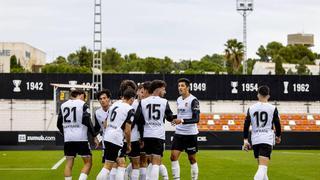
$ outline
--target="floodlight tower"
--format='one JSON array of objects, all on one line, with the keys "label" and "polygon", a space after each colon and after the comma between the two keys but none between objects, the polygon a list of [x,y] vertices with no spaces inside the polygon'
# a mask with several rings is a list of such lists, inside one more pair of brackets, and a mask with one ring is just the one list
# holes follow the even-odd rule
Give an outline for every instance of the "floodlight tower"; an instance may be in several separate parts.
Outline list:
[{"label": "floodlight tower", "polygon": [[[94,25],[93,44],[93,53],[92,72],[92,82],[94,87],[96,87],[95,91],[98,91],[102,89],[102,20],[101,11],[101,0],[94,0]],[[93,94],[92,99],[94,99],[94,89],[92,92]]]},{"label": "floodlight tower", "polygon": [[246,18],[249,14],[249,13],[253,11],[253,0],[237,0],[237,10],[243,17],[243,44],[244,48],[243,63],[243,74],[247,74],[247,31]]}]

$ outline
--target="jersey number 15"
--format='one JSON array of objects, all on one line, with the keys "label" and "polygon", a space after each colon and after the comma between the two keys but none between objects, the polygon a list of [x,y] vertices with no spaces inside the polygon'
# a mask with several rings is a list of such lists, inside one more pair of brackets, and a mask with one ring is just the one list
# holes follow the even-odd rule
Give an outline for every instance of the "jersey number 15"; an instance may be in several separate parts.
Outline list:
[{"label": "jersey number 15", "polygon": [[148,104],[146,107],[148,110],[149,119],[159,120],[160,118],[160,111],[159,107],[160,109],[160,104]]}]

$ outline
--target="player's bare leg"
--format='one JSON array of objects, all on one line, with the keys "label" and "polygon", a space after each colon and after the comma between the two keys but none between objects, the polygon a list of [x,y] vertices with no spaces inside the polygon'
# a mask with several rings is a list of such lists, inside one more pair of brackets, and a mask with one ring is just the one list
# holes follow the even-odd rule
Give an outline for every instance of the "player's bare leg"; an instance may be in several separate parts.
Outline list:
[{"label": "player's bare leg", "polygon": [[136,156],[138,157],[132,157],[131,159],[132,167],[132,171],[130,175],[131,179],[132,180],[137,180],[139,179],[140,169],[139,171],[140,167],[140,156]]},{"label": "player's bare leg", "polygon": [[147,172],[146,173],[147,169],[146,171],[148,165],[147,158],[145,153],[141,153],[140,156],[140,180],[146,180],[146,174]]},{"label": "player's bare leg", "polygon": [[269,159],[268,157],[260,156],[259,155],[258,161],[258,165],[259,163],[258,169],[254,177],[254,180],[264,180],[268,179],[267,174],[267,170]]},{"label": "player's bare leg", "polygon": [[89,175],[92,165],[92,157],[90,156],[86,156],[82,157],[84,164],[83,169],[82,167],[81,173],[79,179],[80,180],[86,180],[88,175]]},{"label": "player's bare leg", "polygon": [[175,180],[180,180],[180,167],[178,159],[179,161],[179,157],[181,153],[181,151],[177,150],[172,150],[171,153],[171,158],[170,156],[171,162],[171,166],[173,178]]},{"label": "player's bare leg", "polygon": [[72,179],[72,170],[74,162],[74,157],[68,156],[66,156],[66,162],[65,166],[64,175],[66,180],[71,179]]},{"label": "player's bare leg", "polygon": [[197,180],[198,178],[199,171],[198,169],[198,165],[196,159],[196,153],[192,154],[188,154],[188,158],[191,166],[191,179],[193,180]]}]

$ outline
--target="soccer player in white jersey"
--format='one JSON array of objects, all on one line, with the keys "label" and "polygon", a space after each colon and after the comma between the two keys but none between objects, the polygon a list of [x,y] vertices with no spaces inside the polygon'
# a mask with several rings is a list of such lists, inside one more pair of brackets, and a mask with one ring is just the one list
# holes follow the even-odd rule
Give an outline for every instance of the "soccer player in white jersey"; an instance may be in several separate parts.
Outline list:
[{"label": "soccer player in white jersey", "polygon": [[[278,145],[281,141],[281,128],[279,115],[276,107],[268,103],[270,91],[268,86],[262,86],[258,88],[258,102],[253,105],[248,109],[247,114],[244,125],[244,142],[243,149],[247,151],[251,146],[248,140],[249,131],[250,123],[252,126],[251,139],[252,143],[252,147],[254,151],[254,156],[258,161],[258,169],[254,177],[254,180],[268,180],[267,171],[268,163],[270,159],[273,146],[276,142]],[[274,133],[274,126],[276,131]]]},{"label": "soccer player in white jersey", "polygon": [[[137,180],[139,179],[140,169],[140,134],[138,130],[137,118],[138,114],[135,114],[135,117],[132,123],[131,128],[131,151],[128,155],[131,163],[127,166],[125,175],[125,179]],[[144,91],[143,87],[143,83],[142,83],[138,85],[137,90],[137,100],[136,98],[132,105],[132,106],[134,109],[136,111],[140,101],[143,97],[143,93]]]},{"label": "soccer player in white jersey", "polygon": [[[150,179],[150,173],[152,166],[151,159],[150,155],[147,155],[142,142],[141,146],[140,155],[140,180],[145,180]],[[150,91],[151,81],[144,81],[143,84],[142,99],[149,97],[152,93],[151,89]],[[169,180],[168,172],[167,169],[163,163],[161,162],[160,166],[159,167],[159,174],[162,178],[164,180]],[[142,128],[138,128],[141,129],[138,131],[143,131],[143,128],[144,124],[141,125],[137,124]],[[146,170],[148,166],[149,172],[147,176],[146,171]],[[139,133],[142,134],[143,136],[143,133]],[[143,137],[140,138],[143,139]]]},{"label": "soccer player in white jersey", "polygon": [[83,160],[84,164],[80,175],[79,180],[86,180],[92,166],[92,156],[88,139],[87,133],[90,132],[95,138],[96,134],[93,128],[90,117],[89,109],[83,100],[85,99],[85,92],[82,90],[72,90],[71,93],[71,99],[65,102],[61,105],[60,110],[58,117],[57,126],[59,130],[64,136],[64,152],[66,159],[66,163],[65,167],[64,174],[66,180],[72,180],[72,171],[74,160],[77,154],[81,156]]},{"label": "soccer player in white jersey", "polygon": [[199,121],[200,108],[198,99],[190,93],[189,89],[190,87],[190,81],[185,78],[180,78],[178,81],[178,89],[180,96],[177,100],[177,119],[173,122],[176,126],[175,134],[173,139],[171,151],[171,158],[170,156],[171,161],[173,178],[176,180],[180,180],[180,171],[179,158],[180,154],[184,151],[188,154],[188,158],[191,166],[191,180],[197,180],[199,171],[198,166],[196,159],[196,154],[198,150],[197,136],[198,132],[197,124]]},{"label": "soccer player in white jersey", "polygon": [[[101,107],[95,111],[95,116],[94,114],[95,122],[94,129],[96,133],[101,133],[99,140],[100,141],[102,141],[104,131],[104,124],[108,114],[108,109],[110,105],[111,92],[107,89],[103,89],[103,90],[98,92],[96,96],[99,102]],[[102,158],[102,162],[103,164],[105,159],[103,156]],[[104,146],[103,142],[102,142],[102,147],[104,151]]]},{"label": "soccer player in white jersey", "polygon": [[161,156],[163,155],[165,138],[165,129],[164,124],[166,119],[171,122],[173,119],[173,115],[168,103],[168,100],[162,98],[165,94],[166,83],[161,80],[154,80],[151,82],[150,89],[152,95],[146,98],[141,100],[136,112],[141,114],[139,119],[140,123],[144,124],[143,129],[143,135],[144,147],[146,154],[151,156],[151,161],[152,165],[150,173],[150,180],[158,180],[159,176],[159,166],[161,163]]},{"label": "soccer player in white jersey", "polygon": [[[113,104],[109,109],[109,113],[107,119],[107,124],[106,122],[107,127],[104,134],[104,141],[105,147],[104,156],[106,160],[104,166],[98,175],[96,180],[105,180],[109,179],[109,175],[111,170],[113,166],[116,162],[120,152],[124,144],[123,140],[125,137],[127,145],[126,149],[128,154],[131,150],[131,124],[133,120],[134,116],[134,110],[131,105],[134,101],[136,95],[135,91],[131,89],[126,89],[123,94],[123,99],[119,102]],[[118,167],[118,171],[116,175],[116,179],[124,179],[124,175],[125,169],[124,167]]]}]

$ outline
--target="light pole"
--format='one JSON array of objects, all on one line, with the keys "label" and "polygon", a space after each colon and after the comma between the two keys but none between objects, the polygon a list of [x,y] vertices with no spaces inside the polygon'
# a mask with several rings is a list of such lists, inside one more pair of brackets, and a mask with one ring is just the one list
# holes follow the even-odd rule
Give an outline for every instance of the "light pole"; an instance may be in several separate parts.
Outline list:
[{"label": "light pole", "polygon": [[102,13],[102,8],[101,1],[103,0],[94,0],[94,20],[93,49],[93,53],[92,72],[92,80],[93,86],[97,88],[92,90],[92,99],[95,99],[94,94],[98,91],[102,89]]},{"label": "light pole", "polygon": [[243,44],[244,48],[243,65],[243,74],[247,74],[247,31],[246,18],[249,13],[253,11],[253,0],[237,0],[237,10],[243,17]]}]

